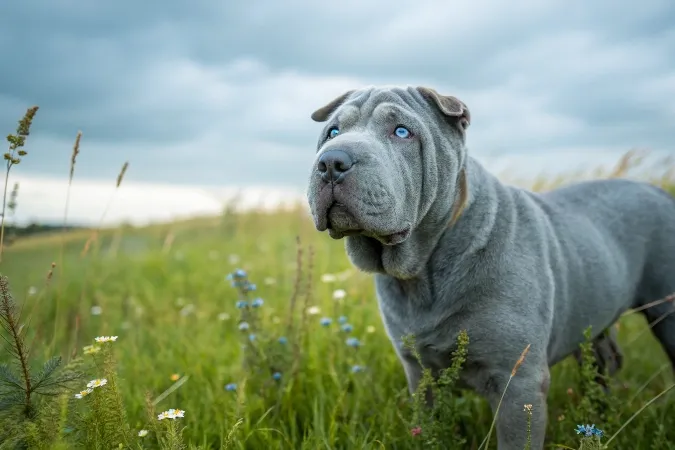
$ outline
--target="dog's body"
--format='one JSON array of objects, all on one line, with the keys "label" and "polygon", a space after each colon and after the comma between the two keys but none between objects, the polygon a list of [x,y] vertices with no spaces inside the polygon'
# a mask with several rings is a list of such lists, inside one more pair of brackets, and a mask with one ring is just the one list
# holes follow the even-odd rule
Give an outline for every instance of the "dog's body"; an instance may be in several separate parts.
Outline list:
[{"label": "dog's body", "polygon": [[[469,332],[469,354],[461,381],[487,398],[494,410],[521,352],[530,343],[530,352],[508,388],[496,423],[499,450],[524,449],[527,429],[523,405],[533,404],[532,448],[542,449],[546,425],[546,398],[550,379],[549,367],[574,352],[583,340],[583,331],[590,325],[596,337],[624,312],[675,292],[675,199],[655,186],[626,180],[590,181],[539,194],[504,185],[465,153],[465,132],[471,118],[465,105],[453,97],[444,97],[427,88],[369,88],[345,94],[312,115],[316,121],[330,121],[319,144],[318,163],[311,174],[308,197],[317,228],[336,238],[346,237],[346,248],[351,261],[362,270],[374,273],[380,310],[389,336],[406,372],[410,389],[415,390],[421,375],[420,365],[402,345],[402,337],[413,334],[424,365],[436,373],[449,365],[459,331]],[[675,365],[675,315],[669,315],[652,329]],[[648,320],[658,319],[673,306],[668,302],[645,310]]]}]

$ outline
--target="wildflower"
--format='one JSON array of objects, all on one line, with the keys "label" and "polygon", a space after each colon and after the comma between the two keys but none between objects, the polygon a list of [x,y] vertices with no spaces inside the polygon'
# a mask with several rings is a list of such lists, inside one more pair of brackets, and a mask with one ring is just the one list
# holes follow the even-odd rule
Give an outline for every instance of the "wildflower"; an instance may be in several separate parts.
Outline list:
[{"label": "wildflower", "polygon": [[176,373],[175,373],[170,376],[171,381],[177,381],[180,377],[180,375]]},{"label": "wildflower", "polygon": [[117,340],[118,336],[100,336],[95,338],[95,341],[99,343],[114,342]]},{"label": "wildflower", "polygon": [[96,353],[100,351],[100,347],[99,346],[89,345],[83,347],[83,353],[86,354],[92,354]]},{"label": "wildflower", "polygon": [[312,306],[307,309],[307,313],[310,315],[316,315],[320,313],[320,308],[317,306]]},{"label": "wildflower", "polygon": [[278,338],[278,343],[282,344],[283,345],[287,344],[288,341],[286,337],[283,336]]},{"label": "wildflower", "polygon": [[75,398],[80,399],[88,395],[92,392],[93,392],[93,388],[88,388],[84,390],[83,390],[76,394],[75,393]]},{"label": "wildflower", "polygon": [[333,292],[333,299],[337,301],[344,299],[346,296],[346,291],[342,289],[338,289]]},{"label": "wildflower", "polygon": [[347,323],[348,320],[346,316],[343,315],[338,318],[338,322],[341,324],[343,324]]},{"label": "wildflower", "polygon": [[185,317],[191,314],[195,311],[195,307],[193,304],[189,304],[187,305],[181,309],[180,314],[181,316]]},{"label": "wildflower", "polygon": [[337,279],[336,275],[332,274],[323,274],[321,277],[321,281],[325,283],[331,283],[336,281]]},{"label": "wildflower", "polygon": [[144,437],[148,435],[148,430],[142,429],[143,430],[139,430],[138,435],[140,437]]},{"label": "wildflower", "polygon": [[341,328],[343,332],[349,333],[350,332],[354,329],[353,328],[351,324],[343,324]]},{"label": "wildflower", "polygon": [[222,321],[225,321],[230,319],[230,315],[227,313],[221,313],[218,315],[218,319]]},{"label": "wildflower", "polygon": [[252,303],[252,307],[257,308],[263,305],[264,302],[263,299],[259,298],[256,298]]},{"label": "wildflower", "polygon": [[365,367],[358,365],[354,365],[353,367],[352,365],[351,371],[352,373],[356,373],[363,372],[365,369]]},{"label": "wildflower", "polygon": [[348,346],[353,347],[355,348],[360,346],[361,344],[360,342],[357,338],[351,337],[345,341]]},{"label": "wildflower", "polygon": [[101,387],[107,384],[107,379],[103,378],[104,379],[96,379],[92,380],[87,384],[87,388],[91,388],[91,389],[99,387]]},{"label": "wildflower", "polygon": [[577,434],[581,434],[587,437],[595,436],[602,437],[603,433],[603,431],[599,429],[596,428],[594,424],[590,425],[577,425],[577,428],[575,430]]},{"label": "wildflower", "polygon": [[257,289],[257,288],[256,284],[252,283],[248,283],[244,286],[244,290],[247,291],[256,291]]},{"label": "wildflower", "polygon": [[238,309],[242,309],[248,306],[248,302],[243,300],[240,300],[236,302],[236,306]]},{"label": "wildflower", "polygon": [[162,420],[168,418],[169,418],[169,411],[164,411],[158,415],[158,420]]},{"label": "wildflower", "polygon": [[524,407],[524,411],[528,412],[532,412],[532,404],[525,404]]},{"label": "wildflower", "polygon": [[234,383],[230,383],[226,385],[225,388],[226,391],[236,391],[237,387],[238,386]]},{"label": "wildflower", "polygon": [[238,327],[240,329],[238,330],[244,331],[248,330],[250,327],[248,323],[246,322],[241,322]]},{"label": "wildflower", "polygon": [[255,341],[256,337],[256,335],[255,334],[251,334],[249,335],[249,339],[251,342]]},{"label": "wildflower", "polygon": [[90,311],[91,315],[96,316],[101,315],[102,312],[102,308],[99,306],[92,306]]},{"label": "wildflower", "polygon": [[320,324],[325,327],[329,326],[332,323],[332,319],[328,317],[324,317],[320,320]]},{"label": "wildflower", "polygon": [[273,372],[272,378],[276,381],[280,380],[282,376],[283,375],[279,372],[275,372],[274,374]]},{"label": "wildflower", "polygon": [[411,432],[412,436],[416,436],[420,435],[422,431],[421,427],[418,426],[411,429]]},{"label": "wildflower", "polygon": [[366,328],[367,333],[373,334],[376,330],[376,328],[375,327],[371,325]]},{"label": "wildflower", "polygon": [[167,412],[169,413],[169,418],[175,419],[178,418],[183,418],[185,413],[185,411],[178,409],[171,409]]}]

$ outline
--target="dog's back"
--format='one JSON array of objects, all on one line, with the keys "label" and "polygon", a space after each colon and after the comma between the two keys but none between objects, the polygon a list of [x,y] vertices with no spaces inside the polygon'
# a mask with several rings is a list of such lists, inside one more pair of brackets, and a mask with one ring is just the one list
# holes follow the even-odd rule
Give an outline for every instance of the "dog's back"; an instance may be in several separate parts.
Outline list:
[{"label": "dog's back", "polygon": [[[555,324],[552,330],[589,325],[591,317],[604,317],[607,323],[593,323],[595,335],[616,320],[622,312],[662,298],[675,292],[675,198],[658,187],[646,183],[621,179],[611,179],[582,182],[541,194],[531,194],[533,198],[547,215],[557,244],[551,247],[557,255],[551,259],[560,263],[554,271],[557,286]],[[665,347],[671,359],[675,358],[675,314],[668,316],[673,304],[662,304],[644,311],[649,321],[655,320],[664,315],[654,331]],[[564,356],[575,344],[554,338],[552,352],[559,358]],[[593,305],[594,312],[584,311],[584,304]]]}]

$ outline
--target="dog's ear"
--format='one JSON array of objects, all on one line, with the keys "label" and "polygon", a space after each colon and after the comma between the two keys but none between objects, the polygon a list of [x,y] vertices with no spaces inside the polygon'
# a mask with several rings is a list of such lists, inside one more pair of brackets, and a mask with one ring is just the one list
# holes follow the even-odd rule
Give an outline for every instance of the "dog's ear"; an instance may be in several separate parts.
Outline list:
[{"label": "dog's ear", "polygon": [[333,100],[331,102],[315,111],[311,116],[312,120],[318,122],[322,122],[326,121],[329,117],[340,105],[344,103],[349,96],[355,91],[351,89]]},{"label": "dog's ear", "polygon": [[458,120],[458,124],[462,130],[466,130],[470,123],[470,112],[467,106],[460,100],[453,96],[445,96],[440,94],[432,88],[422,87],[418,87],[417,90],[421,93],[423,97],[430,101],[445,115]]}]

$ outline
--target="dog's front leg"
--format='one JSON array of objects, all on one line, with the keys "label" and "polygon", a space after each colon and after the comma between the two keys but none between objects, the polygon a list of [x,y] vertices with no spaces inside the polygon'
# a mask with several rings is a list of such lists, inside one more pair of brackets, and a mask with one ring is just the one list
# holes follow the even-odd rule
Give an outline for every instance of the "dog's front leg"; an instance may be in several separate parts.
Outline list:
[{"label": "dog's front leg", "polygon": [[[423,374],[423,369],[419,362],[411,355],[403,354],[405,355],[401,355],[401,360],[406,376],[409,391],[411,394],[415,394],[421,381]],[[425,393],[425,404],[430,407],[433,405],[433,394],[431,388],[428,388]]]},{"label": "dog's front leg", "polygon": [[537,374],[531,373],[522,374],[518,372],[511,381],[504,395],[497,412],[497,408],[511,373],[505,371],[491,376],[491,385],[487,396],[494,414],[497,414],[496,421],[496,434],[499,450],[521,450],[525,448],[528,438],[528,413],[527,409],[531,409],[530,437],[532,450],[543,450],[547,421],[547,397],[549,381],[548,367],[544,373]]}]

